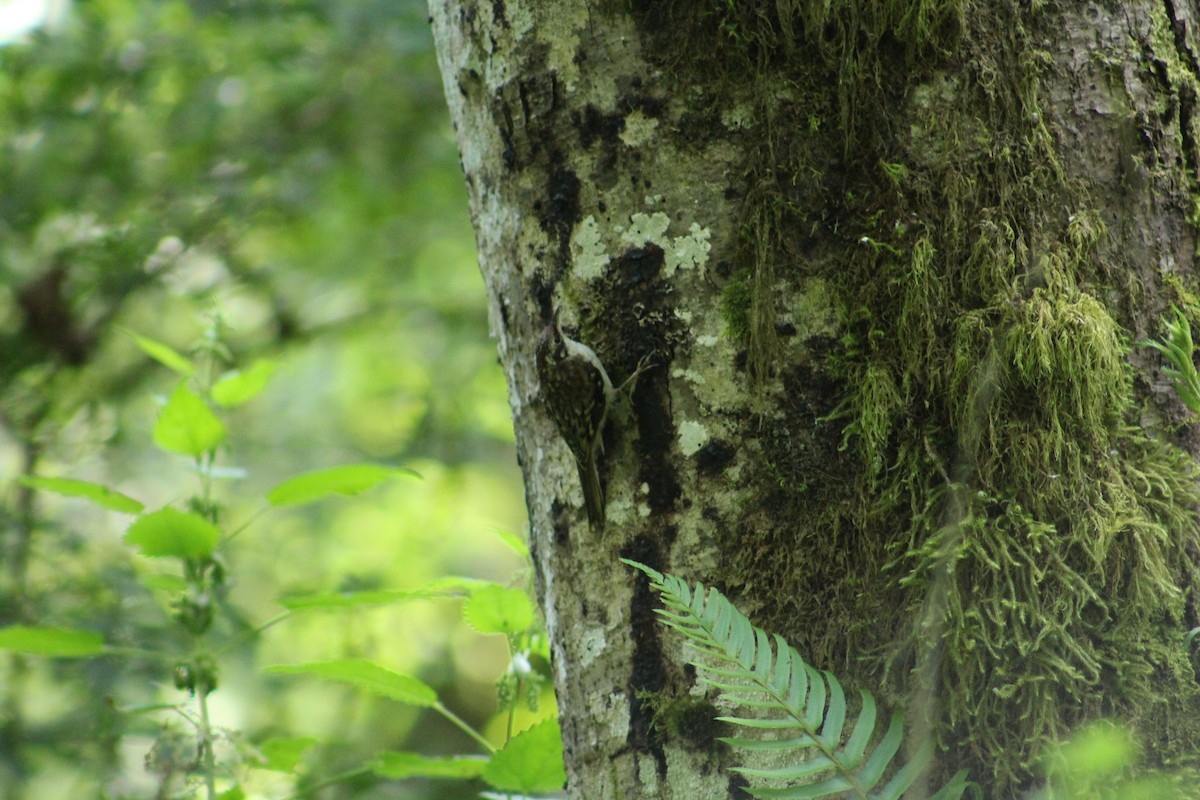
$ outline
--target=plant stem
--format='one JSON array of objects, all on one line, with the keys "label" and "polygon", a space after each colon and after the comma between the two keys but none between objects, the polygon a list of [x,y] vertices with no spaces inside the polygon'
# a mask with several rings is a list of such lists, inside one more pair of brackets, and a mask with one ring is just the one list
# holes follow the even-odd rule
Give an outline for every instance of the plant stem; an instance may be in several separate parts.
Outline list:
[{"label": "plant stem", "polygon": [[486,749],[487,753],[494,753],[496,748],[476,731],[468,724],[439,702],[437,702],[431,707],[441,714],[449,721]]},{"label": "plant stem", "polygon": [[309,796],[322,789],[350,779],[366,773],[371,770],[367,767],[360,767],[339,774],[326,779],[306,788],[287,796],[282,800],[297,800],[302,797]]},{"label": "plant stem", "polygon": [[212,732],[207,701],[207,687],[198,687],[197,693],[200,716],[200,727],[199,732],[203,761],[207,800],[215,800],[216,796],[215,783],[215,774],[216,770]]}]

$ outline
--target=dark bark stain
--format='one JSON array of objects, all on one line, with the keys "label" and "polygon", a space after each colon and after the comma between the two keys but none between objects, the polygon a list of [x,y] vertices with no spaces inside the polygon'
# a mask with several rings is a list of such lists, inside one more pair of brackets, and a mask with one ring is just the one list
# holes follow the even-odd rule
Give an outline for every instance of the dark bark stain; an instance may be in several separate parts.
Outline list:
[{"label": "dark bark stain", "polygon": [[503,0],[493,0],[492,7],[493,21],[497,26],[506,30],[510,29],[510,25],[507,19]]},{"label": "dark bark stain", "polygon": [[535,209],[539,214],[539,221],[542,228],[558,245],[558,264],[564,268],[570,263],[570,238],[573,228],[581,220],[580,194],[581,182],[575,173],[568,168],[559,154],[554,154],[545,192],[545,202],[535,203]]},{"label": "dark bark stain", "polygon": [[733,800],[750,800],[754,797],[746,790],[750,786],[748,779],[737,773],[730,774],[728,785],[728,796]]},{"label": "dark bark stain", "polygon": [[656,370],[651,376],[653,380],[640,381],[633,398],[637,419],[638,437],[635,446],[638,457],[638,480],[648,486],[647,500],[652,516],[674,512],[682,491],[669,457],[673,449],[674,425],[667,398],[665,370]]},{"label": "dark bark stain", "polygon": [[618,289],[625,293],[631,293],[659,276],[665,263],[665,254],[660,246],[650,243],[627,250],[616,259],[615,270]]},{"label": "dark bark stain", "polygon": [[620,134],[624,131],[625,125],[624,115],[615,112],[606,114],[590,103],[580,112],[576,112],[573,116],[573,123],[578,133],[580,142],[585,149],[589,149],[598,142],[613,145],[618,144]]},{"label": "dark bark stain", "polygon": [[[1189,175],[1194,179],[1200,178],[1200,156],[1197,151],[1197,145],[1194,127],[1195,123],[1196,93],[1194,86],[1185,82],[1178,87],[1179,128]],[[1181,61],[1193,75],[1200,75],[1200,62],[1189,41],[1188,20],[1178,13],[1175,2],[1171,0],[1164,0],[1165,8],[1173,35],[1176,50]]]},{"label": "dark bark stain", "polygon": [[726,442],[715,440],[707,443],[697,452],[694,458],[698,473],[703,476],[710,477],[721,474],[733,460],[736,454],[736,450]]},{"label": "dark bark stain", "polygon": [[[655,758],[660,779],[667,777],[666,755],[652,732],[653,709],[642,696],[646,693],[659,693],[667,686],[667,679],[659,625],[655,609],[658,604],[645,576],[638,572],[631,597],[629,616],[633,646],[630,677],[627,688],[630,705],[630,719],[627,743],[633,749],[651,754]],[[622,552],[622,556],[659,569],[663,563],[663,553],[675,535],[672,529],[658,538],[640,536],[632,541]]]}]

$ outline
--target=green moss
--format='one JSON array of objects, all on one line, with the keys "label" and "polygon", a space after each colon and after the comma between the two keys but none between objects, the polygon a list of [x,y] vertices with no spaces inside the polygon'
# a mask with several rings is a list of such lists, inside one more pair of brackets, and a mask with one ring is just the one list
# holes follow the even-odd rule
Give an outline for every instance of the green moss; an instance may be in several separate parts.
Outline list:
[{"label": "green moss", "polygon": [[752,299],[751,289],[746,280],[748,273],[742,272],[730,278],[723,289],[721,300],[721,311],[730,335],[737,340],[744,341],[748,336],[751,325]]},{"label": "green moss", "polygon": [[721,714],[712,703],[704,698],[689,696],[669,696],[665,694],[644,692],[639,695],[652,711],[651,727],[661,741],[684,742],[690,749],[697,750],[716,756],[724,754],[728,749],[719,739],[728,734],[728,725],[716,719]]},{"label": "green moss", "polygon": [[[759,507],[750,504],[726,581],[763,602],[762,625],[778,628],[817,663],[853,665],[862,681],[881,680],[893,700],[928,698],[948,760],[969,765],[990,796],[1011,796],[1031,781],[1041,749],[1082,720],[1115,713],[1157,735],[1156,763],[1199,763],[1200,711],[1193,675],[1176,643],[1194,573],[1187,554],[1200,546],[1195,513],[1200,496],[1187,454],[1140,428],[1138,387],[1127,358],[1141,287],[1105,245],[1107,232],[1085,189],[1065,177],[1054,136],[1040,110],[1039,86],[1051,62],[1037,45],[1061,23],[1039,4],[993,3],[923,2],[714,4],[698,12],[678,10],[663,27],[682,43],[668,58],[689,60],[727,104],[753,106],[743,199],[741,268],[725,287],[722,308],[732,334],[747,343],[752,373],[767,387],[822,379],[844,392],[834,412],[784,400],[785,419],[753,420],[746,425],[766,453]],[[841,323],[837,347],[806,373],[783,374],[775,331],[776,302],[816,280],[837,296]],[[1193,292],[1167,276],[1172,298],[1197,319]],[[833,466],[831,452],[840,443],[851,461]],[[1168,69],[1185,89],[1187,69]]]}]

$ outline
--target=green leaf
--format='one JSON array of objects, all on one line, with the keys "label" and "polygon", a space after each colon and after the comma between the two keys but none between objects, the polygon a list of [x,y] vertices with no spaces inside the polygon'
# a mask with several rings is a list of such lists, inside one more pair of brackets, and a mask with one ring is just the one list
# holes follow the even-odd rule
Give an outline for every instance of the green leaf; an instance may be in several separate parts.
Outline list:
[{"label": "green leaf", "polygon": [[0,628],[0,650],[52,657],[70,658],[95,656],[103,652],[104,644],[103,637],[99,634],[89,631],[42,627],[11,626],[6,628]]},{"label": "green leaf", "polygon": [[414,471],[403,468],[388,467],[374,464],[357,464],[340,466],[299,475],[282,482],[267,493],[266,498],[273,506],[298,505],[322,499],[332,494],[353,495],[375,487],[384,481],[403,474],[419,477]]},{"label": "green leaf", "polygon": [[494,789],[521,792],[546,792],[561,789],[566,782],[560,729],[557,720],[547,719],[514,737],[500,750],[494,754],[483,771],[483,779]]},{"label": "green leaf", "polygon": [[477,590],[473,593],[464,605],[463,612],[464,620],[475,630],[480,633],[516,634],[525,631],[533,624],[534,618],[533,606],[527,594],[523,591],[493,584]]},{"label": "green leaf", "polygon": [[244,800],[245,796],[244,791],[240,785],[231,788],[223,792],[217,796],[217,800]]},{"label": "green leaf", "polygon": [[140,513],[144,507],[142,503],[110,488],[99,484],[75,479],[26,476],[17,478],[18,483],[29,487],[43,490],[66,496],[83,498],[108,509],[126,513]]},{"label": "green leaf", "polygon": [[388,779],[403,779],[413,777],[468,779],[479,777],[487,764],[487,759],[480,757],[454,757],[438,758],[428,757],[412,752],[383,752],[378,755],[370,768],[377,774]]},{"label": "green leaf", "polygon": [[194,513],[178,511],[168,507],[141,516],[129,527],[125,535],[125,542],[138,548],[143,555],[150,557],[198,558],[211,555],[220,539],[220,531],[206,519]]},{"label": "green leaf", "polygon": [[133,338],[138,347],[156,361],[184,377],[189,378],[195,374],[195,368],[191,361],[168,345],[158,341],[137,334],[126,329],[121,329]]},{"label": "green leaf", "polygon": [[153,437],[156,444],[165,451],[198,457],[215,449],[226,437],[225,426],[210,409],[203,399],[188,388],[185,382],[180,382],[172,393],[159,415],[153,431]]},{"label": "green leaf", "polygon": [[211,388],[211,396],[214,402],[223,407],[231,407],[240,405],[252,399],[264,390],[278,366],[278,362],[270,359],[258,359],[245,370],[234,370],[224,373]]},{"label": "green leaf", "polygon": [[438,703],[437,693],[421,680],[413,676],[394,672],[367,660],[357,659],[344,659],[267,667],[268,672],[280,674],[308,674],[348,684],[375,694],[420,707],[431,707]]},{"label": "green leaf", "polygon": [[292,772],[299,763],[306,752],[318,743],[318,739],[311,737],[280,737],[267,740],[258,746],[267,763],[258,766],[264,769],[282,772]]},{"label": "green leaf", "polygon": [[505,531],[501,530],[496,533],[506,545],[515,553],[524,560],[530,558],[530,551],[528,543],[525,537],[509,531]]},{"label": "green leaf", "polygon": [[489,581],[453,575],[440,577],[416,590],[374,590],[322,592],[285,597],[277,601],[288,610],[298,611],[313,609],[335,609],[394,604],[416,600],[435,599],[468,596],[482,586],[492,585]]},{"label": "green leaf", "polygon": [[352,592],[329,592],[290,596],[277,600],[283,607],[294,611],[316,609],[350,608],[393,604],[419,599],[427,599],[433,595],[419,591],[381,590]]}]

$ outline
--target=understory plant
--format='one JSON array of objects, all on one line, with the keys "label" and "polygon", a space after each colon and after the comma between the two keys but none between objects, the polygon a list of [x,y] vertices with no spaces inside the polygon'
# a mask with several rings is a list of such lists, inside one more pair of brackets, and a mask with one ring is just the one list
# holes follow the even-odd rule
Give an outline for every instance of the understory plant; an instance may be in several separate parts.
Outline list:
[{"label": "understory plant", "polygon": [[[229,602],[228,589],[239,568],[230,542],[249,533],[257,514],[244,524],[232,524],[214,486],[241,473],[218,464],[230,434],[221,412],[250,401],[266,387],[277,364],[268,358],[233,369],[216,320],[190,358],[157,340],[130,333],[139,348],[179,377],[153,423],[153,442],[159,450],[188,459],[197,477],[197,489],[186,500],[149,511],[142,502],[107,485],[72,478],[29,475],[16,479],[27,488],[85,500],[133,518],[123,537],[128,549],[140,557],[174,565],[170,570],[141,570],[147,593],[162,598],[171,620],[137,643],[107,641],[102,634],[81,627],[29,624],[0,627],[0,651],[13,659],[116,659],[129,675],[149,675],[151,682],[175,686],[160,701],[128,705],[109,697],[115,713],[143,730],[159,729],[144,762],[156,781],[155,797],[236,800],[246,796],[245,781],[255,769],[290,775],[287,798],[309,796],[320,788],[350,780],[453,779],[496,792],[529,795],[561,788],[565,780],[559,729],[555,719],[546,719],[518,732],[514,723],[522,705],[535,713],[544,685],[549,648],[526,590],[474,578],[446,576],[418,589],[316,593],[279,598],[283,612],[258,624],[247,624]],[[346,611],[425,600],[461,600],[464,619],[478,633],[506,637],[510,664],[497,683],[501,711],[508,717],[500,747],[457,715],[428,683],[368,658],[342,658],[263,667],[266,674],[314,676],[442,716],[477,745],[474,753],[435,757],[413,752],[380,751],[356,767],[329,777],[306,774],[305,754],[322,743],[311,737],[285,735],[255,740],[215,724],[210,699],[220,688],[223,660],[267,629],[302,613]],[[356,495],[397,477],[417,476],[411,469],[365,462],[291,476],[266,493],[264,511],[314,502],[336,495]],[[505,541],[527,558],[524,542],[509,536]]]}]

